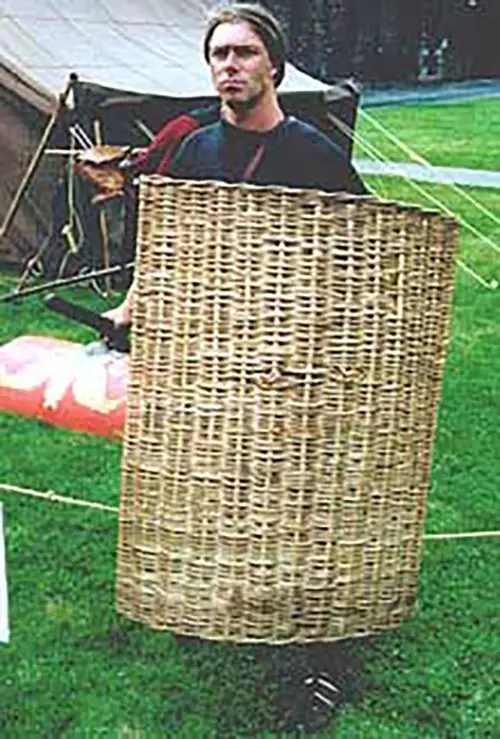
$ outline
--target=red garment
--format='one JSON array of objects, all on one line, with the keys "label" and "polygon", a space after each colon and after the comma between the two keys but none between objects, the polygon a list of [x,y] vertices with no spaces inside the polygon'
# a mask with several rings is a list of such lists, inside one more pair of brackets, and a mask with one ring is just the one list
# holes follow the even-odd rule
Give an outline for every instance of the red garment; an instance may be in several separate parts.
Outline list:
[{"label": "red garment", "polygon": [[149,146],[138,154],[133,161],[134,168],[142,172],[154,172],[161,175],[167,174],[170,161],[177,147],[184,137],[199,127],[200,121],[188,114],[181,114],[168,121],[166,125],[162,128],[154,138]]},{"label": "red garment", "polygon": [[219,104],[190,110],[176,115],[165,124],[156,135],[149,146],[143,150],[133,159],[132,166],[138,172],[147,174],[156,173],[162,175],[167,175],[171,160],[179,145],[186,136],[198,128],[213,123],[219,119]]}]

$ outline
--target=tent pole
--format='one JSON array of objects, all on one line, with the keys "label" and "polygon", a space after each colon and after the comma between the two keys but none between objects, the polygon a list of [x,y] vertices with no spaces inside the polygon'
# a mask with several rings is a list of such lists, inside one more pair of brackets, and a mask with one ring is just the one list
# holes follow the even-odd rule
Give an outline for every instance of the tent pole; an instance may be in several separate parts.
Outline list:
[{"label": "tent pole", "polygon": [[[99,225],[100,229],[103,255],[103,264],[105,270],[109,270],[110,264],[109,235],[108,224],[105,210],[102,205],[99,209]],[[102,129],[99,119],[94,119],[94,133],[97,147],[103,144]],[[111,284],[109,276],[106,276],[104,279],[106,296],[110,292]]]},{"label": "tent pole", "polygon": [[104,271],[104,269],[77,275],[72,277],[58,279],[53,281],[41,284],[22,290],[17,289],[0,297],[0,303],[15,301],[50,289],[55,289],[61,287],[66,287],[113,274],[123,273],[134,268],[135,262],[131,261],[124,264],[116,265]]},{"label": "tent pole", "polygon": [[64,92],[59,96],[57,105],[47,125],[40,141],[38,147],[33,156],[26,172],[10,205],[0,229],[0,242],[2,241],[8,230],[16,214],[22,199],[37,169],[41,159],[48,144],[51,135],[57,123],[62,109],[65,108],[67,98],[76,80],[76,75],[72,74]]}]

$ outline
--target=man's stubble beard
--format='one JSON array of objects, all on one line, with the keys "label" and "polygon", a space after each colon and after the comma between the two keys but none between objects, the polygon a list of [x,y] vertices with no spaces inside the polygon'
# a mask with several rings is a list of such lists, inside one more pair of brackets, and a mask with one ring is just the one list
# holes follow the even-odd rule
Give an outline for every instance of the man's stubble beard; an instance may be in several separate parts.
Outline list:
[{"label": "man's stubble beard", "polygon": [[243,101],[233,100],[229,100],[225,101],[225,105],[236,113],[248,113],[254,110],[257,106],[262,98],[262,94],[260,94]]},{"label": "man's stubble beard", "polygon": [[266,95],[266,88],[262,87],[260,91],[245,100],[238,101],[233,99],[225,100],[223,101],[225,105],[236,113],[243,114],[252,112],[259,105]]}]

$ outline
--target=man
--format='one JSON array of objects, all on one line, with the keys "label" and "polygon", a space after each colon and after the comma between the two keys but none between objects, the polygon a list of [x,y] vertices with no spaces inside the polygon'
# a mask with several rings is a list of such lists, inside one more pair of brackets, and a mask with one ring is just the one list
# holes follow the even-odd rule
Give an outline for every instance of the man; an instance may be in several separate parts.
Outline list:
[{"label": "man", "polygon": [[256,183],[338,190],[360,193],[365,190],[344,153],[314,127],[285,114],[278,101],[277,88],[284,76],[285,60],[285,41],[279,25],[267,11],[257,6],[238,4],[217,14],[209,24],[204,43],[204,56],[210,67],[213,84],[221,102],[221,118],[218,122],[190,135],[181,146],[172,164],[170,175],[186,179],[214,179],[231,182],[250,181]]},{"label": "man", "polygon": [[[217,122],[194,131],[181,143],[170,164],[168,175],[182,179],[211,180],[297,187],[307,187],[361,194],[365,192],[364,186],[344,152],[313,126],[285,114],[278,100],[277,89],[285,74],[285,39],[278,22],[267,10],[258,5],[238,3],[219,11],[209,22],[204,41],[204,56],[210,68],[213,83],[220,100],[220,118]],[[118,324],[130,323],[133,285],[124,302],[106,314]]]}]

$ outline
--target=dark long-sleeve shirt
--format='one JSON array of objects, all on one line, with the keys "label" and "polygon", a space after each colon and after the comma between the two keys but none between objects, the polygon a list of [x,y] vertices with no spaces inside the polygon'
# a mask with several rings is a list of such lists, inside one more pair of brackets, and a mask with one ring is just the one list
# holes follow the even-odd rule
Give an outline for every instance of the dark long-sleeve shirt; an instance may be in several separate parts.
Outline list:
[{"label": "dark long-sleeve shirt", "polygon": [[198,130],[186,137],[173,158],[169,171],[171,176],[183,179],[208,180],[231,182],[249,181],[255,184],[288,186],[302,188],[315,188],[331,191],[343,191],[361,195],[366,192],[364,185],[345,153],[316,128],[289,115],[281,123],[269,132],[261,133],[238,128],[222,120]]}]

